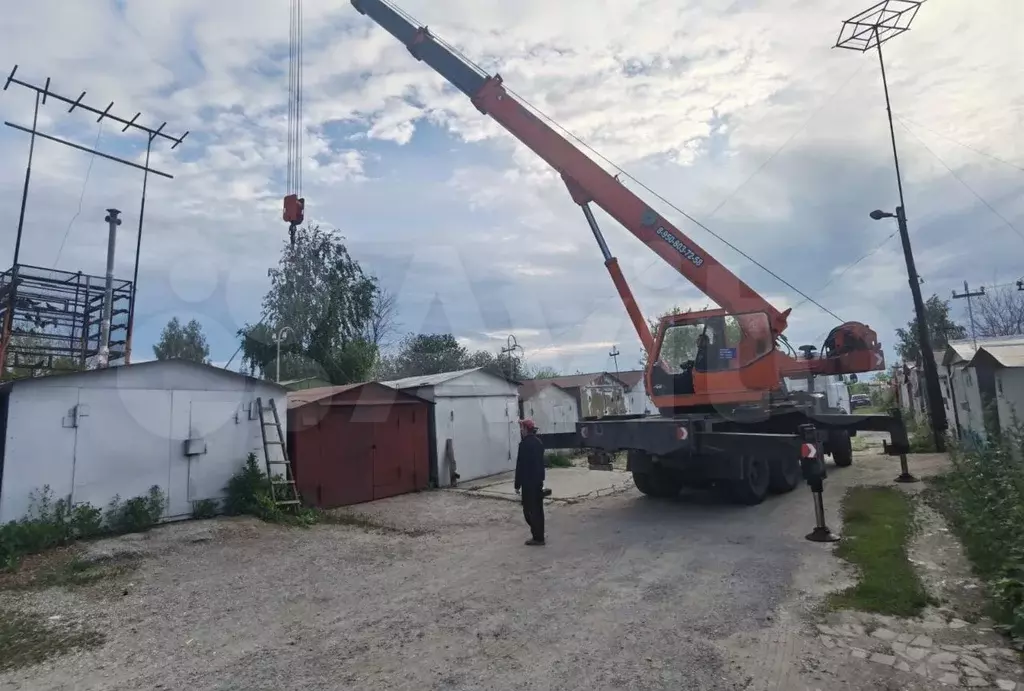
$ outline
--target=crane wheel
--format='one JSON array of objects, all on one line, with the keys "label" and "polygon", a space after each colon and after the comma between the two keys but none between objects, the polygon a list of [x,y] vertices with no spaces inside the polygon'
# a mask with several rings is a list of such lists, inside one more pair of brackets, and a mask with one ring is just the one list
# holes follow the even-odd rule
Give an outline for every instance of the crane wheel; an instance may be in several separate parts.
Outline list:
[{"label": "crane wheel", "polygon": [[770,460],[769,485],[769,491],[776,494],[788,493],[796,488],[800,483],[802,476],[799,458],[794,457],[774,458]]},{"label": "crane wheel", "polygon": [[634,470],[632,474],[636,486],[640,492],[649,497],[664,499],[677,497],[682,488],[683,484],[681,476],[672,470],[655,465],[651,467],[649,471],[639,472]]},{"label": "crane wheel", "polygon": [[852,441],[848,431],[831,431],[828,440],[829,451],[836,466],[841,468],[848,467],[852,464],[853,459]]},{"label": "crane wheel", "polygon": [[729,486],[730,494],[735,502],[746,505],[755,505],[760,503],[767,497],[771,476],[770,464],[767,458],[759,456],[747,455],[742,458],[743,468],[743,479],[730,482]]}]

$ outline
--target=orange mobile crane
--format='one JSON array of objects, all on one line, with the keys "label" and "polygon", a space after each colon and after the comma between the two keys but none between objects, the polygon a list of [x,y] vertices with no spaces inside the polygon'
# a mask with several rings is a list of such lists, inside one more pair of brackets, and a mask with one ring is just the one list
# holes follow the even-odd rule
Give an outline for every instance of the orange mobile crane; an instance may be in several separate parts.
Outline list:
[{"label": "orange mobile crane", "polygon": [[[838,467],[852,463],[851,436],[861,429],[890,432],[889,454],[904,455],[908,450],[907,435],[900,415],[851,415],[827,408],[813,392],[786,391],[785,378],[850,374],[885,370],[884,356],[875,332],[860,322],[846,322],[831,331],[818,355],[814,346],[803,346],[801,356],[780,351],[790,309],[780,311],[505,90],[500,75],[488,75],[385,0],[351,0],[353,6],[403,43],[415,58],[425,63],[469,97],[478,110],[494,120],[559,172],[574,202],[579,205],[603,255],[603,260],[647,355],[645,382],[660,416],[624,416],[581,421],[569,439],[545,434],[548,446],[579,446],[598,452],[628,451],[628,466],[640,491],[652,496],[672,496],[688,485],[725,484],[741,503],[760,503],[769,491],[792,491],[803,473],[814,489],[824,475],[822,453],[830,453]],[[722,308],[664,317],[653,336],[589,206],[595,203]]]}]

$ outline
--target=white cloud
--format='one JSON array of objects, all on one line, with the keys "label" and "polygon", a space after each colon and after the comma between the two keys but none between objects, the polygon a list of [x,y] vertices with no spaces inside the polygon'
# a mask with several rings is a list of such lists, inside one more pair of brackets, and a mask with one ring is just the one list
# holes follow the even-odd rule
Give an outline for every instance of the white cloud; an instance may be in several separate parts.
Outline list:
[{"label": "white cloud", "polygon": [[[897,205],[876,57],[830,49],[841,20],[857,9],[839,1],[763,0],[714,6],[697,0],[585,1],[408,0],[404,7],[556,120],[738,247],[845,318],[869,322],[887,343],[911,314],[905,272],[896,239],[838,277],[842,269],[877,246],[893,229],[866,219],[867,210]],[[605,367],[604,342],[638,353],[638,346],[584,219],[555,173],[347,2],[305,0],[305,192],[308,218],[342,229],[357,256],[399,293],[403,327],[415,330],[427,321],[435,294],[455,334],[475,341],[511,331],[542,360],[573,370]],[[150,3],[91,1],[42,0],[7,8],[0,71],[20,62],[19,75],[73,96],[85,88],[90,101],[156,126],[166,119],[168,132],[193,131],[177,151],[157,143],[151,164],[176,178],[150,180],[141,266],[139,340],[152,340],[165,313],[202,314],[214,337],[215,360],[230,357],[234,330],[257,317],[267,272],[287,234],[280,213],[286,151],[287,5],[279,0]],[[983,9],[950,0],[933,0],[923,7],[912,31],[885,46],[895,110],[913,134],[897,126],[912,233],[926,293],[945,295],[964,281],[1013,280],[1024,274],[1022,240],[939,163],[925,144],[1012,223],[1024,230],[1019,172],[947,139],[1024,165],[1022,51],[1023,5],[1013,0],[990,0]],[[117,275],[131,275],[141,174],[98,158],[83,189],[89,156],[46,141],[37,146],[23,248],[23,261],[50,266],[82,198],[58,267],[101,274],[105,244],[104,209],[113,204],[124,211]],[[646,312],[653,313],[676,304],[702,306],[705,298],[601,212],[597,218]],[[804,299],[629,180],[623,182],[779,307]],[[10,262],[28,137],[5,128],[0,133],[0,259]],[[44,130],[92,146],[96,120],[51,103],[40,113]],[[809,303],[791,316],[790,341],[803,343],[830,329],[835,321]],[[14,87],[0,95],[0,116],[22,124],[31,121],[31,94]],[[143,142],[108,125],[99,141],[102,149],[140,160]]]}]

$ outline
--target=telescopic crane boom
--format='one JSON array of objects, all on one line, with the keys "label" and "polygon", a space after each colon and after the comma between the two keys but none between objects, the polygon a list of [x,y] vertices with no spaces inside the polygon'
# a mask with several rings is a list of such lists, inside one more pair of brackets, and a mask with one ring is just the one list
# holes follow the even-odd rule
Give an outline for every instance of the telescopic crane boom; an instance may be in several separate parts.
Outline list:
[{"label": "telescopic crane boom", "polygon": [[[660,408],[690,408],[727,402],[740,403],[760,399],[766,392],[780,389],[782,377],[793,374],[862,372],[885,368],[874,332],[861,323],[849,322],[832,331],[821,357],[812,357],[807,349],[804,358],[791,357],[775,350],[773,345],[786,328],[789,309],[780,311],[753,289],[510,94],[503,85],[501,76],[487,74],[433,35],[426,26],[417,26],[386,0],[351,0],[352,5],[404,44],[411,53],[468,96],[479,111],[489,116],[559,172],[573,200],[580,206],[605,258],[605,263],[648,356],[648,386]],[[610,252],[589,206],[594,202],[723,309],[680,315],[661,323],[657,337],[652,336],[615,258]],[[699,327],[706,357],[709,331],[718,334],[714,348],[733,364],[717,370],[696,368],[682,384],[676,372],[660,372],[667,381],[659,386],[657,380],[663,342],[672,337],[668,332],[682,324]],[[731,319],[742,335],[739,343],[727,344],[726,328],[717,324]],[[699,351],[686,363],[691,369],[703,359]]]}]

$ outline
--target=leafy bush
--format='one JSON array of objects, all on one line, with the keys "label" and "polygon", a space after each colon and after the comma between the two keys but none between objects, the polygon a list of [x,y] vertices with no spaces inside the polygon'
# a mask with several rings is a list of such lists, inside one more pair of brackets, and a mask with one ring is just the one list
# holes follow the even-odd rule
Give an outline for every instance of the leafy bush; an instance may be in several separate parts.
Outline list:
[{"label": "leafy bush", "polygon": [[219,510],[219,501],[212,499],[206,499],[193,502],[192,511],[192,519],[207,519],[216,517]]},{"label": "leafy bush", "polygon": [[147,531],[158,523],[162,517],[166,506],[166,499],[160,488],[154,485],[150,489],[147,495],[133,498],[122,503],[120,496],[115,496],[108,507],[106,514],[106,523],[111,532],[119,534]]},{"label": "leafy bush", "polygon": [[552,468],[556,467],[563,468],[573,467],[572,459],[566,454],[559,452],[549,452],[544,455],[545,467]]},{"label": "leafy bush", "polygon": [[936,481],[936,503],[960,537],[977,574],[988,582],[998,618],[1009,632],[1017,637],[1024,637],[1024,465],[1021,460],[1024,449],[1024,429],[1018,425],[1000,435],[989,435],[989,440],[970,447],[954,447],[951,454],[951,471]]},{"label": "leafy bush", "polygon": [[255,453],[249,453],[241,470],[231,477],[225,489],[226,495],[224,504],[225,512],[229,515],[259,515],[261,510],[260,497],[270,498],[270,485],[267,477],[259,466]]},{"label": "leafy bush", "polygon": [[255,453],[249,453],[243,467],[229,481],[226,487],[225,511],[230,515],[252,515],[268,522],[310,525],[317,523],[320,517],[320,512],[310,507],[294,506],[282,507],[275,505],[271,491],[271,482],[259,465]]},{"label": "leafy bush", "polygon": [[75,540],[96,537],[104,532],[102,511],[86,503],[69,507],[69,502],[65,498],[54,501],[51,489],[48,485],[30,495],[30,506],[28,514],[24,518],[0,526],[0,568],[15,569],[25,555],[37,553]]}]

